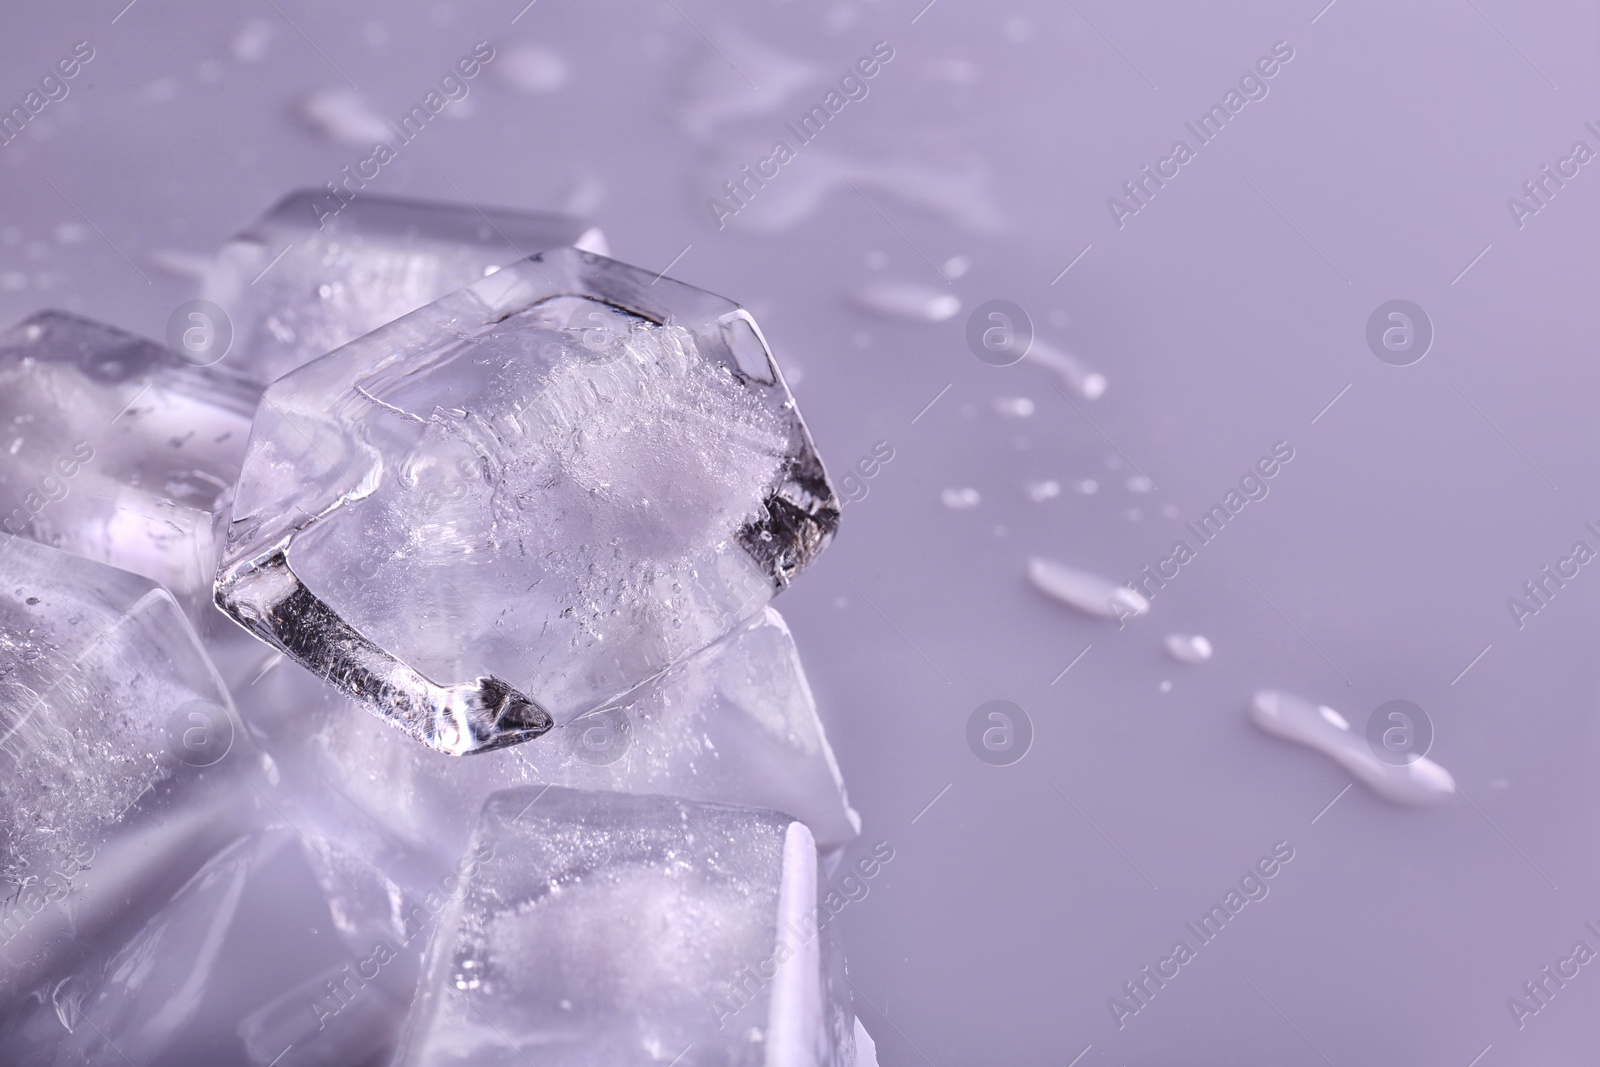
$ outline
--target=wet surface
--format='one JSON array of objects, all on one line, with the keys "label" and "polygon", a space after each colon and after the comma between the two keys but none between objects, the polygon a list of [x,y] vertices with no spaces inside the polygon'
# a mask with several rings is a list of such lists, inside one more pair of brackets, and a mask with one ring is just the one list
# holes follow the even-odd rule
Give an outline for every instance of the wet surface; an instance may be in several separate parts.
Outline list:
[{"label": "wet surface", "polygon": [[[0,316],[57,306],[159,338],[195,287],[194,264],[292,188],[344,181],[349,166],[382,193],[591,214],[619,257],[750,306],[783,365],[846,504],[839,539],[778,605],[792,624],[870,845],[886,839],[897,856],[841,916],[860,1012],[886,1064],[1579,1063],[1600,1039],[1600,977],[1526,989],[1600,922],[1595,655],[1600,588],[1574,543],[1600,550],[1591,318],[1597,202],[1575,141],[1600,150],[1593,8],[1470,3],[1117,5],[603,3],[200,6],[66,5],[5,16],[0,104],[16,104],[83,41],[93,54],[1,151]],[[1262,734],[1245,715],[1258,689],[1282,689],[1341,710],[1358,736],[1384,701],[1415,701],[1459,795],[1427,809],[1385,803],[1321,754]],[[1140,586],[1151,608],[1123,625],[1068,609],[1028,583],[1034,556]],[[1078,355],[1082,368],[970,346],[969,314],[992,299],[1020,307],[1046,352]],[[380,166],[367,139],[437,91],[448,101]],[[1252,870],[1261,885],[1209,941],[1188,931]],[[1217,649],[1209,663],[1173,663],[1164,638],[1203,632]],[[452,74],[482,41],[496,54],[473,79]]]}]

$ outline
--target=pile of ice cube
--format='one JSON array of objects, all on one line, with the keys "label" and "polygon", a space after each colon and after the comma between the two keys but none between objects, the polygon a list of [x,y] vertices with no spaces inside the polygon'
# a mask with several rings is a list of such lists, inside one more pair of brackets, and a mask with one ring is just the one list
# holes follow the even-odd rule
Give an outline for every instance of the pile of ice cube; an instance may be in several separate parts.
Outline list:
[{"label": "pile of ice cube", "polygon": [[0,337],[0,1063],[14,1064],[492,1065],[866,1065],[874,1062],[817,889],[859,830],[788,628],[768,603],[828,544],[840,507],[780,372],[750,314],[725,299],[603,257],[604,237],[579,221],[364,197],[330,217],[297,193],[222,250],[169,347],[57,311],[37,314]]}]

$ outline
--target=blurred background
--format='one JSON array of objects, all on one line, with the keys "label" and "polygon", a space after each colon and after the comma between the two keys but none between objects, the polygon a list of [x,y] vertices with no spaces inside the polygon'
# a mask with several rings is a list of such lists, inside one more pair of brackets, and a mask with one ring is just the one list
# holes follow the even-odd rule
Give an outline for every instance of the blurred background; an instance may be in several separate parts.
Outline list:
[{"label": "blurred background", "polygon": [[[1461,1067],[1592,1063],[1600,1032],[1600,975],[1585,967],[1540,1002],[1523,989],[1583,942],[1600,950],[1596,698],[1600,568],[1587,566],[1532,601],[1524,588],[1584,543],[1600,550],[1593,325],[1600,128],[1594,5],[1471,0],[1185,3],[699,0],[212,4],[117,0],[13,8],[0,35],[0,111],[17,107],[64,56],[93,57],[0,148],[0,312],[8,323],[46,306],[72,310],[159,338],[214,249],[291,189],[339,182],[481,42],[495,58],[366,184],[370,191],[484,206],[575,211],[601,224],[616,258],[725,295],[752,309],[778,356],[847,505],[839,539],[782,599],[865,828],[858,850],[888,841],[895,857],[841,915],[860,1012],[886,1065],[1439,1063]],[[1257,731],[1244,711],[1258,688],[1282,688],[1338,709],[1360,734],[1380,703],[1403,698],[1421,707],[1459,794],[1426,810],[1388,804],[1322,755]],[[1274,449],[1293,457],[1126,625],[1073,611],[1030,585],[1027,561],[1042,557],[1122,582],[1137,579]],[[1273,848],[1292,852],[1269,886],[1141,1006],[1125,990]],[[1010,301],[1007,322],[1106,376],[1094,400],[1036,358],[997,367],[977,344],[992,300]],[[1369,319],[1395,299],[1428,342],[1401,354],[1369,343]],[[1215,657],[1186,665],[1164,651],[1168,634],[1204,634]],[[968,727],[992,700],[1011,702],[998,749]],[[844,101],[814,133],[798,126],[833,90]]]}]

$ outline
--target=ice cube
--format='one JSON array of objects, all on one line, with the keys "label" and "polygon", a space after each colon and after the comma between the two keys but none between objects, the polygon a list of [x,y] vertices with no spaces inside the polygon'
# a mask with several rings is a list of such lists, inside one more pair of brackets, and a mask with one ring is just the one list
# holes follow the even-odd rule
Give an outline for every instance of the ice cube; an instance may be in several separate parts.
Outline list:
[{"label": "ice cube", "polygon": [[292,786],[308,799],[304,818],[294,814],[296,824],[323,840],[324,880],[340,924],[359,945],[379,931],[407,938],[406,918],[463,852],[478,814],[490,793],[518,786],[552,785],[653,795],[662,793],[694,799],[781,810],[805,822],[824,848],[853,840],[859,828],[792,639],[779,613],[769,608],[754,621],[603,711],[578,717],[539,744],[486,753],[464,762],[417,745],[304,672],[289,665],[240,695],[252,723],[270,723],[268,745]]},{"label": "ice cube", "polygon": [[508,263],[555,246],[570,244],[605,253],[604,234],[577,218],[553,213],[523,213],[386,197],[346,188],[338,195],[322,190],[300,190],[284,198],[248,230],[224,245],[203,285],[203,296],[225,310],[231,320],[241,372],[266,382],[451,292],[474,283]]},{"label": "ice cube", "polygon": [[377,969],[382,954],[328,968],[248,1014],[238,1028],[250,1067],[349,1067],[353,1064],[387,1063],[386,1053],[392,1051],[404,1021],[409,999],[397,999],[385,985],[375,985],[358,970],[363,962],[375,976],[384,972]]},{"label": "ice cube", "polygon": [[452,755],[515,744],[603,704],[721,637],[755,614],[823,549],[838,522],[839,504],[789,392],[749,313],[725,299],[596,255],[559,248],[532,257],[380,329],[276,382],[265,394],[251,437],[216,590],[217,603],[241,624],[432,747]]},{"label": "ice cube", "polygon": [[114,928],[135,918],[140,906],[185,880],[217,845],[254,817],[253,776],[261,772],[260,755],[238,722],[228,696],[171,594],[146,579],[21,539],[0,535],[0,807],[0,1015],[15,995],[92,950]]},{"label": "ice cube", "polygon": [[208,601],[224,533],[225,513],[245,450],[259,389],[225,370],[190,365],[154,343],[95,322],[54,311],[38,314],[0,335],[0,529],[141,575],[168,586],[197,620],[217,616]]},{"label": "ice cube", "polygon": [[776,813],[667,798],[549,789],[512,789],[488,802],[473,842],[479,861],[441,916],[396,1064],[402,1067],[492,1066],[538,1062],[549,1067],[740,1064],[849,1066],[854,1060],[853,1024],[839,988],[829,984],[828,926],[818,926],[816,851],[806,827]]},{"label": "ice cube", "polygon": [[791,637],[780,616],[770,608],[733,634],[599,713],[579,717],[540,744],[490,752],[462,761],[417,745],[305,671],[287,662],[240,690],[241,707],[281,769],[284,785],[276,803],[305,835],[337,929],[354,952],[366,951],[376,938],[388,939],[405,959],[393,969],[414,965],[413,950],[428,934],[445,881],[454,875],[481,807],[491,793],[516,786],[544,784],[705,800],[783,810],[807,823],[822,846],[832,848],[853,839],[859,829]]},{"label": "ice cube", "polygon": [[[96,973],[76,974],[62,984],[55,1065],[108,1064],[141,1067],[171,1064],[236,1064],[244,1061],[248,1045],[239,1020],[260,1005],[305,991],[298,1009],[309,1022],[321,1021],[328,1043],[357,1036],[351,1023],[382,998],[360,974],[331,969],[347,982],[330,990],[306,989],[303,978],[337,960],[342,947],[315,928],[325,926],[320,900],[291,828],[275,827],[240,837],[219,851],[116,951],[108,965]],[[288,1057],[280,1044],[278,1067],[319,1062],[300,1048]],[[368,1041],[380,1050],[394,1040],[392,1033]],[[254,1034],[270,1040],[277,1034]]]}]

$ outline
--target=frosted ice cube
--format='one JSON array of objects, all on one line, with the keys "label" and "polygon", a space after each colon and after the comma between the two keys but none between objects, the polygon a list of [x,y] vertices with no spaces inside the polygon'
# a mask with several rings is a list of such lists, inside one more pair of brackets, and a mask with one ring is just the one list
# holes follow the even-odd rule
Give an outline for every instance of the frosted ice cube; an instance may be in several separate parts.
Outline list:
[{"label": "frosted ice cube", "polygon": [[591,254],[560,248],[522,261],[387,326],[279,380],[267,391],[255,422],[216,588],[217,603],[241,624],[432,747],[453,755],[519,743],[619,695],[722,636],[756,613],[824,548],[838,522],[839,504],[783,379],[749,313],[718,296]]},{"label": "frosted ice cube", "polygon": [[510,262],[555,246],[572,244],[596,252],[606,252],[604,234],[579,219],[554,213],[524,213],[385,197],[360,191],[350,200],[323,190],[306,189],[287,196],[246,231],[225,244],[203,284],[203,296],[223,308],[231,318],[241,370],[264,383],[451,292],[477,281]]},{"label": "frosted ice cube", "polygon": [[145,579],[20,539],[0,537],[0,796],[0,1014],[17,994],[91,954],[112,932],[137,918],[143,904],[180,885],[216,847],[253,818],[252,775],[260,770],[259,755],[237,722],[228,697],[171,594]]},{"label": "frosted ice cube", "polygon": [[830,949],[817,923],[817,853],[806,827],[775,813],[673,799],[548,789],[519,789],[498,794],[487,803],[474,840],[482,861],[444,910],[396,1063],[399,1067],[496,1066],[535,1061],[553,1067],[652,1065],[850,1065],[854,1059],[853,1024],[838,987],[829,983]]},{"label": "frosted ice cube", "polygon": [[37,314],[0,335],[0,529],[150,578],[172,589],[196,620],[214,616],[208,591],[220,554],[227,505],[244,453],[259,389],[219,368],[191,366],[154,343],[85,319],[54,311]]}]

